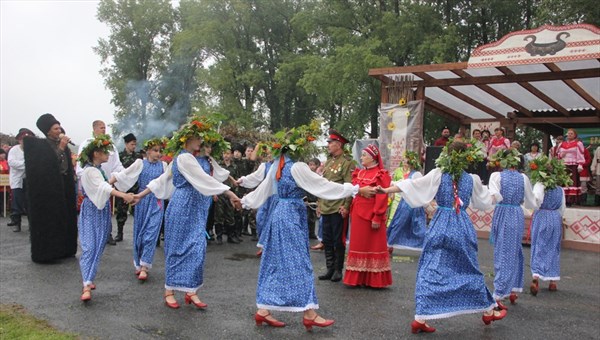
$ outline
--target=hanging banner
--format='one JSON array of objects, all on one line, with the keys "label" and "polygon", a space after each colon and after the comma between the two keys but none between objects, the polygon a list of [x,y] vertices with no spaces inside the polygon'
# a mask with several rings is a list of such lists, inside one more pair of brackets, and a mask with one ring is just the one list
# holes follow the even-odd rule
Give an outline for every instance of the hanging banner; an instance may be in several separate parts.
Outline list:
[{"label": "hanging banner", "polygon": [[405,102],[401,99],[398,104],[382,103],[379,110],[379,114],[380,131],[379,135],[381,156],[386,169],[391,172],[400,166],[404,153],[407,150],[416,152],[422,155],[423,143],[423,125],[424,101],[420,100],[415,101]]}]

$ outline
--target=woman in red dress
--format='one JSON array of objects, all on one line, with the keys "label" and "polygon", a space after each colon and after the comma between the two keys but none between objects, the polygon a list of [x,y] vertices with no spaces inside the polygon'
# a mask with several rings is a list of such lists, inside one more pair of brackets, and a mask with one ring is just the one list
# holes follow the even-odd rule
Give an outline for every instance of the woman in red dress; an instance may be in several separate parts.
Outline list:
[{"label": "woman in red dress", "polygon": [[[351,210],[351,235],[345,273],[343,283],[350,286],[367,286],[375,288],[382,288],[392,284],[390,260],[387,248],[386,229],[386,214],[388,199],[386,194],[377,194],[373,197],[368,198],[358,195],[353,199]],[[391,184],[391,176],[383,167],[379,150],[375,145],[370,144],[361,152],[361,162],[364,168],[354,170],[352,184],[357,184],[361,187],[368,186],[376,187],[380,185],[385,186]]]}]

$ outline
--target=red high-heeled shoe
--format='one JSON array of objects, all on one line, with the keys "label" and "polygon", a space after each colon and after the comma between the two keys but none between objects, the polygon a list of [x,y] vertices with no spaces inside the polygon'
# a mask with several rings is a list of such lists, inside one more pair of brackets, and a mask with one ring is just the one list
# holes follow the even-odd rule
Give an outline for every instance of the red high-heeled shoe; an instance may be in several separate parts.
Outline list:
[{"label": "red high-heeled shoe", "polygon": [[508,308],[500,301],[502,300],[496,300],[497,306],[500,310],[508,310]]},{"label": "red high-heeled shoe", "polygon": [[313,326],[322,327],[327,327],[332,325],[336,321],[332,320],[325,320],[324,322],[320,322],[320,323],[315,321],[318,316],[317,314],[313,319],[309,319],[303,318],[303,324],[307,330],[307,331],[311,331]]},{"label": "red high-heeled shoe", "polygon": [[265,323],[272,327],[284,327],[286,324],[283,322],[273,319],[275,320],[268,320],[267,317],[271,315],[270,312],[266,315],[261,315],[257,312],[256,311],[255,317],[255,321],[257,326],[261,326],[264,322]]},{"label": "red high-heeled shoe", "polygon": [[174,294],[173,292],[169,293],[164,293],[165,303],[169,308],[176,309],[180,308],[179,304],[178,304],[176,300],[174,303],[172,303],[168,302],[167,299],[168,296],[174,296]]},{"label": "red high-heeled shoe", "polygon": [[518,299],[518,295],[516,293],[512,292],[509,297],[510,303],[512,304],[516,304],[516,300]]},{"label": "red high-heeled shoe", "polygon": [[85,287],[84,286],[83,291],[81,297],[80,296],[81,301],[86,302],[90,301],[92,298],[91,294],[91,290],[89,286]]},{"label": "red high-heeled shoe", "polygon": [[549,285],[549,291],[557,291],[557,284],[555,282],[551,282]]},{"label": "red high-heeled shoe", "polygon": [[500,311],[492,311],[494,312],[490,315],[485,315],[485,313],[482,317],[482,321],[483,321],[485,325],[489,325],[492,321],[497,321],[502,319],[507,315],[507,311],[506,310],[502,310]]},{"label": "red high-heeled shoe", "polygon": [[415,320],[413,320],[411,324],[411,330],[413,334],[416,334],[420,332],[430,333],[435,332],[436,329],[427,325],[425,322],[421,323]]},{"label": "red high-heeled shoe", "polygon": [[197,308],[204,309],[208,306],[207,304],[200,302],[196,302],[191,298],[194,296],[196,296],[196,294],[190,294],[186,293],[185,298],[185,303],[188,304],[194,304]]},{"label": "red high-heeled shoe", "polygon": [[539,290],[539,284],[538,279],[534,278],[530,286],[530,293],[534,296],[536,296]]}]

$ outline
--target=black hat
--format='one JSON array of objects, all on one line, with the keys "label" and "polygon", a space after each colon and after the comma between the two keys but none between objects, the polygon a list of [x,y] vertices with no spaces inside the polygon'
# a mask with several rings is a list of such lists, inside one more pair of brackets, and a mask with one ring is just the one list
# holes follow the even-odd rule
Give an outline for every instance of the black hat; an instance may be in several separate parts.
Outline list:
[{"label": "black hat", "polygon": [[345,144],[349,142],[346,138],[341,135],[340,133],[333,129],[329,129],[328,134],[329,132],[329,136],[327,140],[329,142],[335,141],[339,141],[341,144]]},{"label": "black hat", "polygon": [[127,143],[131,142],[132,141],[137,141],[137,139],[134,134],[130,133],[124,136],[124,142]]},{"label": "black hat", "polygon": [[441,130],[441,131],[446,130],[451,130],[446,126],[444,126]]},{"label": "black hat", "polygon": [[15,138],[18,140],[20,140],[25,137],[30,136],[35,136],[35,134],[30,130],[26,128],[21,128]]},{"label": "black hat", "polygon": [[50,130],[52,126],[56,124],[60,124],[52,114],[47,113],[42,115],[37,119],[36,125],[41,132],[42,130],[42,132],[45,137]]},{"label": "black hat", "polygon": [[233,146],[232,151],[238,151],[243,154],[245,151],[245,150],[244,146],[238,143],[237,143]]}]

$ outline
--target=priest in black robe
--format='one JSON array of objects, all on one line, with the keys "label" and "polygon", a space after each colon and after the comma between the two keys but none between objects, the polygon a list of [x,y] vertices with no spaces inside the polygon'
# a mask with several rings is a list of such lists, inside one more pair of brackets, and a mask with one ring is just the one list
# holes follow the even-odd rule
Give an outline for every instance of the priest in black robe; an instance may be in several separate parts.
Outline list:
[{"label": "priest in black robe", "polygon": [[26,176],[28,182],[27,195],[29,205],[28,216],[30,231],[32,261],[38,263],[47,263],[63,258],[74,256],[77,251],[77,227],[76,190],[74,172],[70,151],[67,144],[71,140],[64,135],[64,131],[54,116],[50,114],[44,114],[37,120],[36,125],[46,138],[27,137],[23,140]]}]

